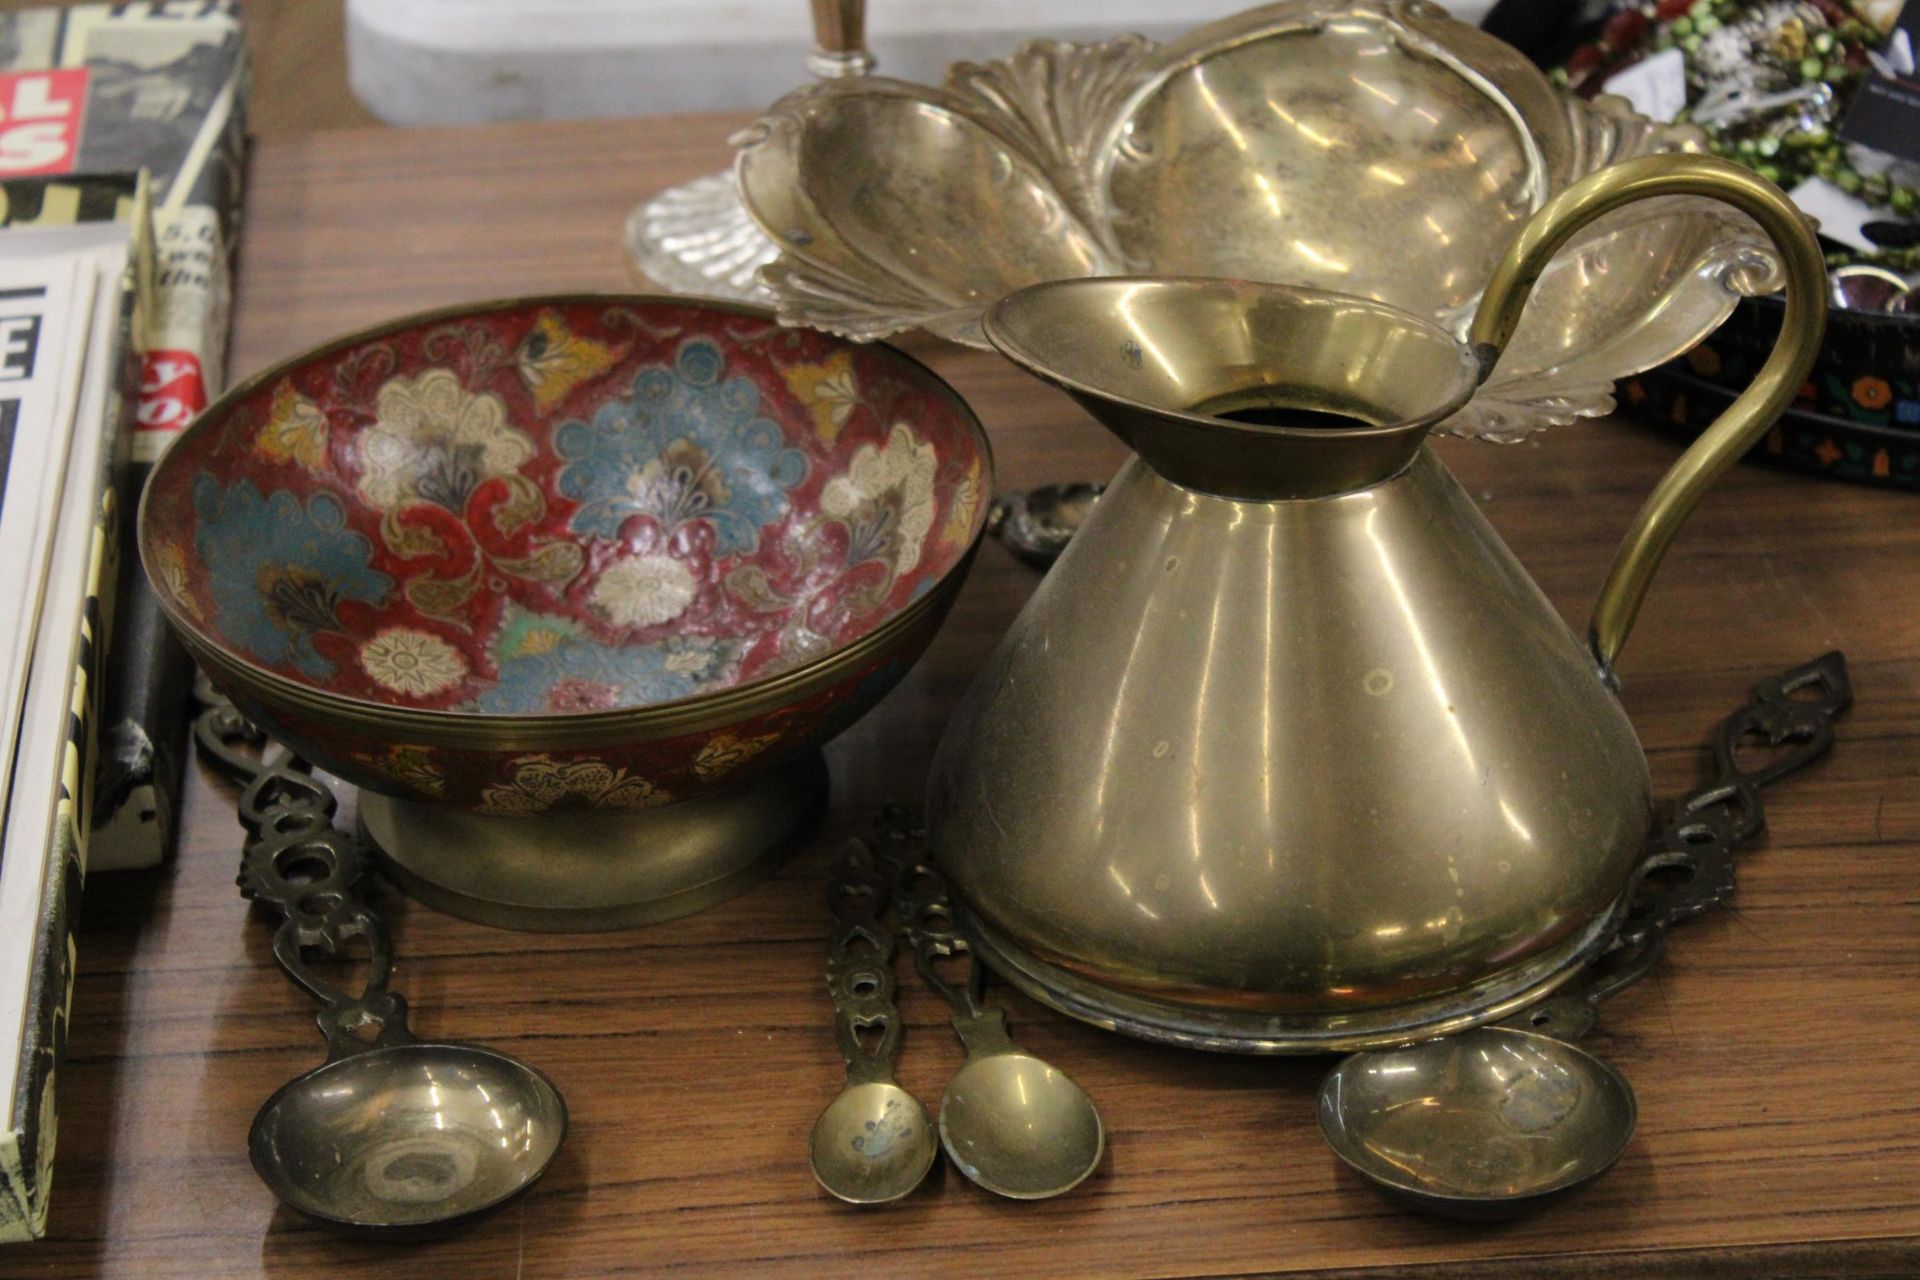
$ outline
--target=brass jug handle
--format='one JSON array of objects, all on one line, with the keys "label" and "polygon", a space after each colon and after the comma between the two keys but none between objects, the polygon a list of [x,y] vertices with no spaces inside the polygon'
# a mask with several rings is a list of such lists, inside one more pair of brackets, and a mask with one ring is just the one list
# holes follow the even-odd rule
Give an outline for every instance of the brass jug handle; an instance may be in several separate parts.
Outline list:
[{"label": "brass jug handle", "polygon": [[1708,155],[1664,154],[1633,159],[1596,171],[1547,202],[1531,219],[1500,261],[1484,294],[1469,335],[1484,379],[1515,331],[1528,296],[1553,255],[1591,221],[1628,203],[1657,196],[1690,195],[1720,199],[1752,217],[1768,235],[1784,261],[1786,281],[1785,317],[1773,350],[1753,382],[1671,467],[1635,516],[1596,600],[1589,625],[1589,645],[1604,680],[1613,684],[1613,666],[1632,628],[1653,575],[1678,530],[1710,486],[1770,428],[1803,385],[1820,348],[1827,315],[1827,281],[1822,252],[1807,221],[1780,189],[1745,168]]}]

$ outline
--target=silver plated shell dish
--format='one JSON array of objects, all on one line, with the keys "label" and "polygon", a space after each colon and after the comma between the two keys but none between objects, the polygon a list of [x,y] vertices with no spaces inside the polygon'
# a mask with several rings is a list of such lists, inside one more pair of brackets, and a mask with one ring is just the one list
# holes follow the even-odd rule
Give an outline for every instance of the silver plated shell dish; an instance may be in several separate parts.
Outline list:
[{"label": "silver plated shell dish", "polygon": [[[1542,202],[1592,170],[1646,152],[1703,149],[1697,129],[1654,124],[1611,97],[1589,103],[1562,93],[1516,50],[1421,0],[1285,0],[1210,24],[1163,46],[1133,35],[1090,45],[1036,41],[1004,61],[955,64],[939,88],[871,75],[810,84],[784,97],[736,140],[739,198],[778,253],[757,271],[784,321],[869,340],[914,327],[982,347],[981,313],[1006,293],[1040,280],[1114,274],[1228,276],[1325,288],[1391,303],[1462,334],[1500,251]],[[1554,260],[1498,370],[1446,429],[1501,440],[1613,409],[1612,382],[1684,352],[1722,320],[1740,296],[1777,288],[1777,262],[1750,221],[1704,201],[1682,197],[1638,204],[1601,223]]]}]

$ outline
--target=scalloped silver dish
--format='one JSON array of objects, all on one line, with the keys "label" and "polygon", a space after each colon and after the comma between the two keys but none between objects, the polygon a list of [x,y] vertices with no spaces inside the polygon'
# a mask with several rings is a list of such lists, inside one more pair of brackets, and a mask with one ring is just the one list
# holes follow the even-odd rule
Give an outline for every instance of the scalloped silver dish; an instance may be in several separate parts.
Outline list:
[{"label": "scalloped silver dish", "polygon": [[[940,88],[870,75],[808,85],[786,96],[736,139],[738,198],[776,252],[756,273],[784,320],[866,340],[917,327],[977,347],[983,310],[1012,290],[1047,279],[1114,274],[1229,276],[1325,288],[1392,303],[1462,334],[1496,258],[1536,207],[1587,172],[1640,153],[1704,149],[1698,129],[1654,124],[1611,97],[1589,103],[1561,93],[1517,51],[1421,0],[1288,0],[1214,22],[1164,46],[1132,35],[1090,45],[1035,41],[1004,61],[954,64]],[[1739,296],[1777,288],[1777,262],[1753,223],[1706,201],[1683,197],[1637,205],[1599,224],[1553,261],[1501,366],[1446,430],[1501,440],[1613,409],[1612,382],[1685,352],[1727,315]]]}]

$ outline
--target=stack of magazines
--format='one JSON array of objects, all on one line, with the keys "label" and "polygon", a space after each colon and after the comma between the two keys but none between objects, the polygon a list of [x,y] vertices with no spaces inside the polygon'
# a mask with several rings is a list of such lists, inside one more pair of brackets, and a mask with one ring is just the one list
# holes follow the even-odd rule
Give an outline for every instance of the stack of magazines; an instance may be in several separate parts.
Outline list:
[{"label": "stack of magazines", "polygon": [[[152,1],[0,8],[0,180],[58,174],[78,182],[145,169],[149,176],[158,273],[121,520],[121,543],[131,548],[133,501],[144,473],[221,385],[232,260],[241,189],[246,69],[241,18],[233,0]],[[183,753],[192,666],[165,626],[140,572],[130,572],[121,581],[97,751],[90,871],[158,865],[169,848]],[[44,216],[74,220],[58,200]]]},{"label": "stack of magazines", "polygon": [[166,854],[182,761],[191,665],[165,628],[138,568],[115,569],[134,553],[130,519],[149,466],[221,384],[244,137],[245,57],[239,12],[233,0],[115,2],[0,8],[0,823],[0,1241],[44,1234],[56,1130],[54,1077],[65,1043],[81,885],[86,871],[158,865]]},{"label": "stack of magazines", "polygon": [[113,478],[124,474],[153,265],[147,189],[139,175],[78,182],[21,179],[4,183],[9,225],[0,230],[0,814],[0,1094],[9,1122],[0,1133],[0,1238],[37,1233],[44,1209],[55,1113],[48,1096],[64,1028],[70,961],[68,935],[85,858],[89,734],[99,697],[93,653],[110,620],[101,616],[102,600],[111,601],[116,518]]}]

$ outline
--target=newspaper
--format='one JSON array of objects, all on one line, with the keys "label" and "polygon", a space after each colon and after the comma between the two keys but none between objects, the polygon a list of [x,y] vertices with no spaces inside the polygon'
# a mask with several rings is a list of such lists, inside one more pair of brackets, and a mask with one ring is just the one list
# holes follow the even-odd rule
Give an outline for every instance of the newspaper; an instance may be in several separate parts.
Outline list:
[{"label": "newspaper", "polygon": [[[95,175],[145,169],[152,176],[158,263],[153,313],[144,330],[145,361],[128,473],[117,482],[123,495],[121,541],[130,555],[135,496],[153,460],[224,383],[224,357],[244,158],[245,56],[239,8],[232,0],[165,0],[154,3],[91,4],[0,11],[0,179],[40,174]],[[122,573],[108,641],[106,705],[100,742],[93,869],[157,865],[171,846],[174,806],[184,762],[191,664],[161,619],[141,574]]]}]

